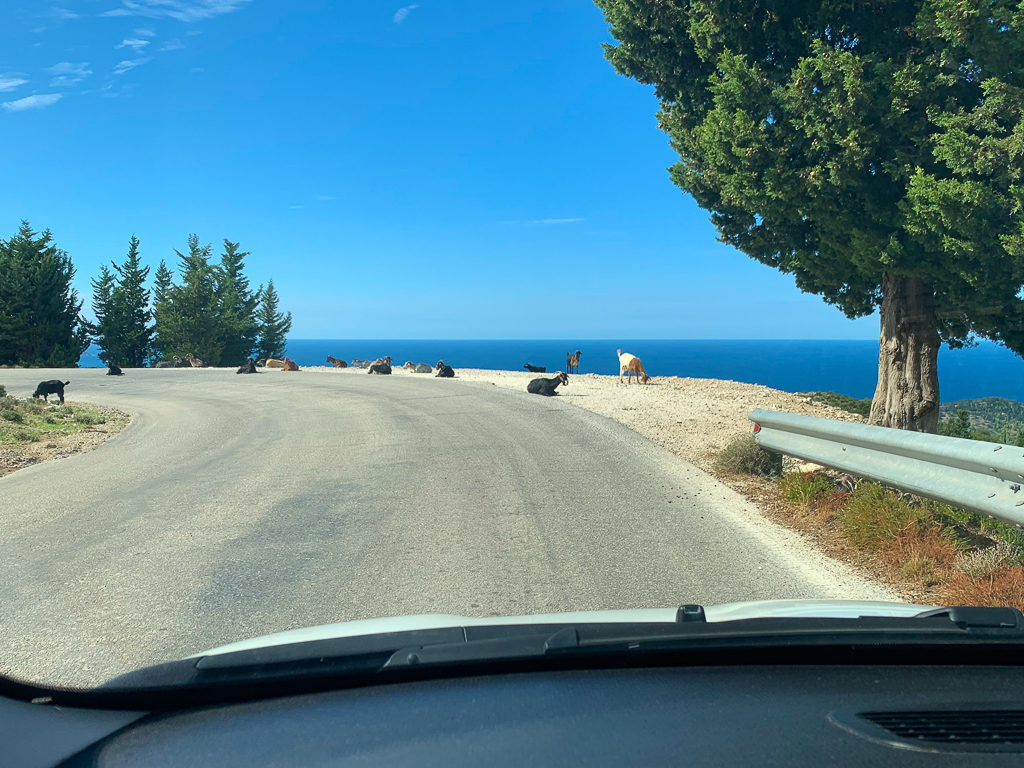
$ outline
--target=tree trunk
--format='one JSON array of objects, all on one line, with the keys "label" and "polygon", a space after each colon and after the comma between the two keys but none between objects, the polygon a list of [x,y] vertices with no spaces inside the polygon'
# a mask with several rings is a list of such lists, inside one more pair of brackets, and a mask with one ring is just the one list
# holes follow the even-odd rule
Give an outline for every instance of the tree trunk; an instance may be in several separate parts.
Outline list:
[{"label": "tree trunk", "polygon": [[917,277],[899,276],[885,273],[883,277],[879,348],[878,381],[870,412],[870,423],[878,425],[909,430],[934,433],[937,428],[939,413],[939,392],[937,357],[940,341],[937,329],[932,285]]}]

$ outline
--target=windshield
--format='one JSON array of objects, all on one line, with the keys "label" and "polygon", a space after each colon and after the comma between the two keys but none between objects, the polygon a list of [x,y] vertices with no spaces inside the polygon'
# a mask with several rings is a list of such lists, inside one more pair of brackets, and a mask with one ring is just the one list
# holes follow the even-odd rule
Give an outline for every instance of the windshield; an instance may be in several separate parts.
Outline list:
[{"label": "windshield", "polygon": [[[901,2],[882,15],[870,6],[553,0],[277,4],[261,0],[70,0],[14,3],[0,28],[0,136],[3,140],[0,236],[0,675],[48,686],[94,687],[134,670],[279,632],[370,619],[359,632],[584,611],[659,609],[767,600],[815,600],[802,614],[840,616],[825,600],[1024,608],[1024,554],[1020,486],[1024,479],[1024,227],[1021,212],[1022,10],[997,0],[946,13],[946,3]],[[770,603],[743,616],[773,615]]]}]

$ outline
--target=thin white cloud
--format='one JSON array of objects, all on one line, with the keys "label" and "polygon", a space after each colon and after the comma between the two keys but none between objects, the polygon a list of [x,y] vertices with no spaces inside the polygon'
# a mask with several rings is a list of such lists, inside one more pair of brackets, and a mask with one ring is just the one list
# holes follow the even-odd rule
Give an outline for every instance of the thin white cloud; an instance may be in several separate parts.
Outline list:
[{"label": "thin white cloud", "polygon": [[250,0],[121,0],[121,6],[104,12],[100,16],[114,17],[121,16],[138,16],[150,18],[170,18],[185,22],[194,22],[233,12],[247,4]]},{"label": "thin white cloud", "polygon": [[156,32],[150,28],[138,28],[132,31],[132,35],[136,37],[147,38],[156,36]]},{"label": "thin white cloud", "polygon": [[305,207],[302,205],[291,205],[287,207],[290,209],[302,209]]},{"label": "thin white cloud", "polygon": [[112,71],[114,75],[121,75],[137,67],[149,62],[151,58],[137,58],[139,59],[128,60],[124,60],[115,65]]},{"label": "thin white cloud", "polygon": [[62,98],[62,94],[37,94],[16,100],[2,103],[2,106],[5,110],[15,112],[43,108],[54,104]]},{"label": "thin white cloud", "polygon": [[583,222],[585,219],[581,217],[574,217],[572,218],[552,218],[532,220],[527,223],[532,225],[553,225]]},{"label": "thin white cloud", "polygon": [[141,38],[128,38],[123,40],[114,48],[119,49],[129,47],[137,52],[149,45],[151,41]]},{"label": "thin white cloud", "polygon": [[316,195],[315,198],[318,201],[331,201],[335,199],[334,196],[328,195]]},{"label": "thin white cloud", "polygon": [[185,48],[185,45],[182,41],[174,39],[166,42],[159,48],[159,51],[164,52],[179,50]]},{"label": "thin white cloud", "polygon": [[50,83],[51,87],[68,87],[76,84],[92,74],[91,70],[88,62],[59,62],[46,70],[53,76]]},{"label": "thin white cloud", "polygon": [[52,16],[60,20],[71,20],[79,18],[79,14],[72,10],[61,7],[54,7],[51,11]]},{"label": "thin white cloud", "polygon": [[398,9],[393,16],[393,24],[402,24],[413,10],[419,8],[419,4],[411,4]]},{"label": "thin white cloud", "polygon": [[4,92],[11,91],[29,82],[29,81],[17,73],[1,74],[0,77],[0,92]]}]

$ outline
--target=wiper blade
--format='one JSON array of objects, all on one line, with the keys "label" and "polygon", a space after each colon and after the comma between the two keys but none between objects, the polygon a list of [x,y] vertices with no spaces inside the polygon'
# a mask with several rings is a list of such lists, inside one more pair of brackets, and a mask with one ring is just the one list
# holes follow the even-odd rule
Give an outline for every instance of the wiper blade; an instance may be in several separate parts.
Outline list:
[{"label": "wiper blade", "polygon": [[409,646],[398,649],[388,660],[383,669],[391,669],[427,664],[465,663],[514,658],[519,659],[545,655],[553,651],[563,651],[580,647],[577,627],[567,626],[547,635],[532,634],[464,641],[459,643],[447,643],[425,646]]}]

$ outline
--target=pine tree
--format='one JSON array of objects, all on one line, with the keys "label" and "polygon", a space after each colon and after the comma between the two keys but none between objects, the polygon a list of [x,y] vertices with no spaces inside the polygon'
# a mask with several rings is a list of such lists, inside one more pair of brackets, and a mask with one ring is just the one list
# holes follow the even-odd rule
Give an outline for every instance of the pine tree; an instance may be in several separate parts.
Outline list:
[{"label": "pine tree", "polygon": [[190,353],[210,363],[220,362],[223,345],[223,337],[217,297],[217,274],[214,266],[209,263],[211,246],[199,246],[198,235],[189,235],[187,255],[176,250],[180,263],[179,273],[182,282],[160,291],[166,299],[158,303],[157,316],[159,326],[158,331],[162,354],[183,357]]},{"label": "pine tree", "polygon": [[231,366],[239,365],[252,354],[258,338],[259,328],[256,313],[259,303],[259,296],[250,289],[248,278],[244,274],[244,258],[251,254],[239,250],[239,244],[225,239],[217,281],[218,314],[223,335],[223,344],[220,360],[210,363]]},{"label": "pine tree", "polygon": [[152,313],[154,321],[152,348],[150,359],[151,365],[166,358],[167,343],[164,336],[162,318],[169,308],[167,304],[172,283],[173,275],[166,265],[165,261],[161,260],[154,279],[153,298],[153,308]]},{"label": "pine tree", "polygon": [[55,246],[50,232],[35,233],[27,221],[23,221],[17,234],[7,241],[0,240],[0,364],[58,367],[75,366],[88,343],[88,328],[80,316],[82,304],[72,286],[75,271],[69,255]]},{"label": "pine tree", "polygon": [[119,310],[115,303],[115,282],[113,274],[107,266],[103,265],[99,276],[91,281],[93,292],[92,305],[95,321],[88,324],[89,333],[100,349],[98,357],[106,364],[116,363],[120,356],[118,327],[120,323]]},{"label": "pine tree", "polygon": [[129,250],[123,265],[113,265],[118,277],[113,294],[113,299],[119,313],[119,358],[113,362],[121,366],[140,367],[150,353],[153,335],[152,314],[149,307],[151,293],[144,287],[149,273],[149,267],[142,268],[139,253],[139,240],[132,234],[129,243]]},{"label": "pine tree", "polygon": [[285,313],[278,312],[279,298],[271,279],[267,286],[260,293],[260,302],[256,317],[259,325],[259,341],[257,349],[258,358],[277,357],[282,357],[285,352],[287,334],[291,331],[292,321],[291,312]]}]

